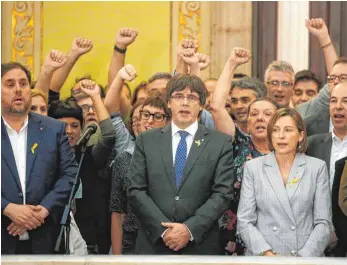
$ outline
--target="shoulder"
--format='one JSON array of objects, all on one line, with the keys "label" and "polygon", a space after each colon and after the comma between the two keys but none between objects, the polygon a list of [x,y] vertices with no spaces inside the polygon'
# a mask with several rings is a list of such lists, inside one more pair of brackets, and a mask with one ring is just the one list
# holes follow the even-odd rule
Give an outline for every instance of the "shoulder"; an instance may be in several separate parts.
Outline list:
[{"label": "shoulder", "polygon": [[199,125],[201,126],[201,129],[206,130],[206,131],[210,137],[212,139],[216,141],[220,141],[225,142],[229,141],[232,142],[232,137],[229,135],[218,131],[213,129],[211,129],[203,125]]},{"label": "shoulder", "polygon": [[326,165],[326,162],[318,158],[314,157],[304,154],[302,154],[306,162],[306,166],[307,164],[310,167],[315,168],[319,167],[318,168],[324,167],[322,166]]},{"label": "shoulder", "polygon": [[308,137],[308,141],[309,143],[311,142],[315,142],[320,141],[326,139],[329,135],[330,137],[330,133],[323,133],[319,134],[316,134]]},{"label": "shoulder", "polygon": [[266,160],[267,160],[268,157],[271,153],[270,154],[262,156],[249,160],[245,163],[245,167],[250,168],[248,169],[252,169],[254,168],[255,170],[259,170],[264,165]]},{"label": "shoulder", "polygon": [[32,121],[36,122],[40,122],[47,127],[48,127],[51,129],[57,129],[61,130],[61,129],[64,125],[64,123],[56,119],[46,116],[41,115],[36,113],[30,112],[29,117],[29,121],[32,122]]}]

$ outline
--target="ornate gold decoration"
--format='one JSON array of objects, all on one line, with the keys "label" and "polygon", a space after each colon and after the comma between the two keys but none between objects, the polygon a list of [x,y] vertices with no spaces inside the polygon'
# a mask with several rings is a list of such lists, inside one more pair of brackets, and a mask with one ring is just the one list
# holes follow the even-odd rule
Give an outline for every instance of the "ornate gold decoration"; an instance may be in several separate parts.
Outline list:
[{"label": "ornate gold decoration", "polygon": [[196,39],[200,44],[200,13],[201,11],[200,6],[200,2],[194,1],[182,1],[184,2],[179,2],[179,24],[180,22],[179,31],[179,38],[178,42],[185,38],[192,38]]},{"label": "ornate gold decoration", "polygon": [[13,2],[12,15],[12,60],[20,63],[26,66],[31,72],[34,77],[34,12],[34,2],[24,1],[20,1],[18,2]]}]

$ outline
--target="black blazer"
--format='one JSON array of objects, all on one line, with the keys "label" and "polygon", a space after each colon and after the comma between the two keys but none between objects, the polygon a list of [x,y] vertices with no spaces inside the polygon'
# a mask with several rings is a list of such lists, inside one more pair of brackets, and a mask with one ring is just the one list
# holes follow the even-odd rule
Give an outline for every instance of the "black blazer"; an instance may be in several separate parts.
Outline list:
[{"label": "black blazer", "polygon": [[338,239],[338,244],[335,251],[335,256],[340,257],[346,257],[347,249],[347,216],[345,216],[338,204],[340,184],[341,180],[342,173],[344,168],[347,157],[345,157],[335,162],[335,173],[333,185],[332,190],[332,211],[333,223],[335,228],[335,232]]}]

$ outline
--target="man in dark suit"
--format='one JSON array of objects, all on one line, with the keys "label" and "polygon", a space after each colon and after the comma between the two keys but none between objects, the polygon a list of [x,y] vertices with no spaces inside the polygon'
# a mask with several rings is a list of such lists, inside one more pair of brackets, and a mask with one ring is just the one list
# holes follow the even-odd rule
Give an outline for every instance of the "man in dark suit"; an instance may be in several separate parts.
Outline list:
[{"label": "man in dark suit", "polygon": [[[335,163],[343,157],[347,156],[347,104],[345,103],[347,99],[347,83],[340,83],[332,89],[329,111],[334,127],[332,133],[317,134],[309,137],[308,140],[308,144],[307,155],[319,158],[325,161],[328,167],[330,179],[330,185],[332,193],[333,210],[334,218],[335,233],[338,240],[338,244],[334,252],[336,256],[341,256],[344,249],[345,242],[343,238],[345,238],[344,229],[341,229],[341,224],[340,222],[342,213],[338,206],[338,194],[341,174],[336,175]],[[345,223],[345,220],[341,221]]]},{"label": "man in dark suit", "polygon": [[307,136],[331,132],[330,123],[329,106],[330,98],[329,91],[331,95],[331,93],[333,88],[339,84],[347,82],[347,57],[341,57],[335,62],[330,74],[327,79],[328,83],[321,89],[319,95],[313,99],[306,103],[302,104],[298,106],[298,110],[304,119],[305,125],[307,129]]},{"label": "man in dark suit", "polygon": [[172,113],[172,123],[161,129],[155,129],[142,133],[137,139],[132,163],[128,177],[129,181],[128,189],[129,203],[133,211],[140,221],[141,225],[136,244],[136,252],[140,254],[199,254],[212,255],[221,253],[219,234],[218,220],[227,208],[232,196],[235,177],[233,170],[232,143],[231,137],[198,124],[197,120],[206,100],[206,87],[199,77],[187,74],[174,76],[167,85],[167,95],[168,105]]},{"label": "man in dark suit", "polygon": [[1,102],[2,116],[1,149],[2,155],[1,160],[2,164],[1,171],[1,238],[2,242],[1,249],[2,254],[48,254],[53,253],[55,240],[59,231],[59,225],[64,205],[66,204],[71,190],[74,177],[77,171],[77,164],[72,150],[68,142],[64,125],[60,122],[50,118],[33,113],[29,113],[31,104],[30,73],[25,67],[17,63],[10,63],[1,65]]},{"label": "man in dark suit", "polygon": [[338,239],[338,243],[335,250],[335,256],[340,257],[346,257],[347,251],[347,216],[344,214],[339,206],[339,193],[341,180],[343,171],[347,160],[347,156],[335,162],[335,174],[334,181],[332,189],[332,211],[333,223],[335,228],[335,232]]}]

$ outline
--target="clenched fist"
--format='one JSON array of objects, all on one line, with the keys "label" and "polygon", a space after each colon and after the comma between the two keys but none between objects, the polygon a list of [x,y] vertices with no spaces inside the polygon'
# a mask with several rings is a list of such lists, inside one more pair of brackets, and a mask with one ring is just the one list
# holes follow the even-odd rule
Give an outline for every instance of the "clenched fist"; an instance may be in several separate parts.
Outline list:
[{"label": "clenched fist", "polygon": [[79,82],[79,85],[82,91],[83,92],[87,95],[92,98],[95,96],[100,96],[100,88],[98,84],[92,80],[88,79],[84,79]]},{"label": "clenched fist", "polygon": [[235,47],[237,48],[234,48],[229,59],[230,64],[233,64],[237,66],[247,63],[250,59],[251,58],[251,54],[248,50],[241,48]]},{"label": "clenched fist", "polygon": [[134,42],[138,34],[139,33],[135,30],[131,28],[122,28],[117,34],[116,39],[116,43],[117,47],[121,49],[125,49],[131,44]]},{"label": "clenched fist", "polygon": [[210,57],[207,55],[202,53],[198,53],[199,62],[200,70],[203,70],[207,68],[210,64]]},{"label": "clenched fist", "polygon": [[78,37],[73,40],[72,47],[72,52],[80,56],[81,55],[82,55],[89,52],[93,47],[93,44],[91,40],[84,38]]},{"label": "clenched fist", "polygon": [[122,80],[127,81],[129,82],[134,80],[137,77],[136,70],[133,65],[128,64],[127,65],[120,69],[119,73],[118,73]]},{"label": "clenched fist", "polygon": [[323,19],[319,18],[315,18],[317,19],[313,19],[307,20],[305,21],[306,26],[310,33],[312,34],[320,40],[318,41],[323,41],[323,40],[328,38],[329,36],[328,30],[326,25]]},{"label": "clenched fist", "polygon": [[191,49],[186,49],[181,52],[180,55],[181,59],[188,65],[190,66],[195,65],[199,63],[199,58],[197,53],[195,53],[194,49],[190,48]]},{"label": "clenched fist", "polygon": [[64,53],[57,50],[51,50],[45,60],[43,64],[43,67],[48,70],[50,71],[54,71],[59,68],[60,68],[66,64],[67,58],[65,54]]}]

